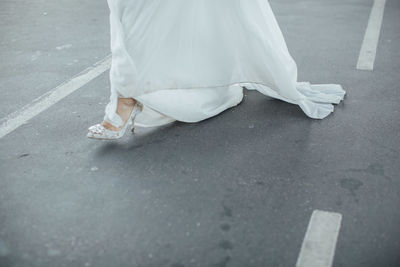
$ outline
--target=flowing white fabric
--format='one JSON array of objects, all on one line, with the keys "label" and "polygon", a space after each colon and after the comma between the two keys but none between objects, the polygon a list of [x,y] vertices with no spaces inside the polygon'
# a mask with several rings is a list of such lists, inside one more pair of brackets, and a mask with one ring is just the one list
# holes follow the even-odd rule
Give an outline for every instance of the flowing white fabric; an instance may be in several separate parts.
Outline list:
[{"label": "flowing white fabric", "polygon": [[106,108],[108,118],[115,118],[118,97],[133,97],[144,105],[143,112],[137,116],[135,124],[141,126],[157,126],[174,121],[193,122],[204,120],[240,103],[243,97],[243,87],[256,90],[268,96],[299,105],[307,116],[321,120],[333,111],[333,103],[337,104],[343,99],[345,92],[340,85],[333,84],[313,85],[307,82],[297,82],[297,65],[289,53],[283,36],[275,17],[267,0],[108,0],[110,12],[112,63],[110,72],[111,90],[110,101]]}]

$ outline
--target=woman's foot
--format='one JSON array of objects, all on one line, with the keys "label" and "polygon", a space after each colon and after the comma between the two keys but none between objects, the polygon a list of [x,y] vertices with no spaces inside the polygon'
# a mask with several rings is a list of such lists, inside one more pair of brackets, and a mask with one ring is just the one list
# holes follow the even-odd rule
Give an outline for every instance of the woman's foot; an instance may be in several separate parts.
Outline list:
[{"label": "woman's foot", "polygon": [[[118,98],[117,110],[117,114],[121,117],[124,123],[125,124],[129,119],[133,108],[136,103],[136,100],[132,98]],[[117,131],[121,130],[124,126],[120,127],[119,128],[114,126],[108,122],[103,120],[101,124],[103,127],[109,130],[113,131]]]},{"label": "woman's foot", "polygon": [[[128,126],[131,125],[131,130],[133,134],[134,128],[134,120],[137,114],[141,112],[143,108],[142,104],[131,98],[119,98],[118,101],[116,113],[112,119],[105,115],[103,122],[89,127],[87,137],[92,139],[107,140],[113,140],[121,138],[125,133]],[[128,120],[132,120],[131,124]]]}]

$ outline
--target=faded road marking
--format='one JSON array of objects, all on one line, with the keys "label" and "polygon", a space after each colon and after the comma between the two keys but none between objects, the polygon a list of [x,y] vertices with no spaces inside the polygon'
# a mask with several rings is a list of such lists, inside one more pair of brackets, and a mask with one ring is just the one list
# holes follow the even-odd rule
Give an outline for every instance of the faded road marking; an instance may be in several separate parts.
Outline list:
[{"label": "faded road marking", "polygon": [[296,267],[332,267],[337,241],[341,225],[342,215],[338,213],[327,212],[323,211],[315,210],[312,215],[306,233],[296,265]]},{"label": "faded road marking", "polygon": [[374,64],[376,56],[379,39],[381,30],[386,0],[375,0],[372,9],[369,19],[368,25],[365,34],[358,61],[357,65],[357,69],[362,70],[374,70]]},{"label": "faded road marking", "polygon": [[100,75],[109,69],[111,64],[111,56],[109,55],[89,68],[83,71],[68,81],[51,90],[45,94],[34,100],[19,110],[11,114],[0,120],[0,138],[5,136],[25,123],[29,120],[58,102]]}]

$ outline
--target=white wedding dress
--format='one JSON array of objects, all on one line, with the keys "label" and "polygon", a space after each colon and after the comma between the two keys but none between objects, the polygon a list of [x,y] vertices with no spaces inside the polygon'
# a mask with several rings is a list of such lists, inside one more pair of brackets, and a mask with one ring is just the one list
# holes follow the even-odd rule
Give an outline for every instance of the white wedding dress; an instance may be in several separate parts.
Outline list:
[{"label": "white wedding dress", "polygon": [[135,126],[159,126],[176,120],[186,122],[196,122],[206,119],[240,103],[243,97],[243,87],[256,90],[268,96],[299,105],[306,115],[312,118],[321,119],[330,114],[334,108],[332,104],[337,104],[343,99],[345,92],[340,85],[333,84],[311,85],[309,82],[297,82],[297,65],[289,53],[284,38],[269,4],[268,0],[108,0],[110,12],[112,63],[110,72],[111,96],[105,111],[108,118],[115,118],[118,97],[131,97],[143,104],[144,110],[136,117]]}]

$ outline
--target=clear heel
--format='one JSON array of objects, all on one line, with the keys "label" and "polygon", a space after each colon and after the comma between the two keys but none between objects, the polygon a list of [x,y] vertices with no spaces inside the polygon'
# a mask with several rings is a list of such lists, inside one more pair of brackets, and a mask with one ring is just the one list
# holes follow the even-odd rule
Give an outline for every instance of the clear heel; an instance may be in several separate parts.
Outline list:
[{"label": "clear heel", "polygon": [[134,134],[135,129],[134,124],[137,113],[138,115],[143,109],[143,105],[141,103],[137,102],[136,103],[134,109],[136,109],[136,111],[131,113],[131,133]]}]

